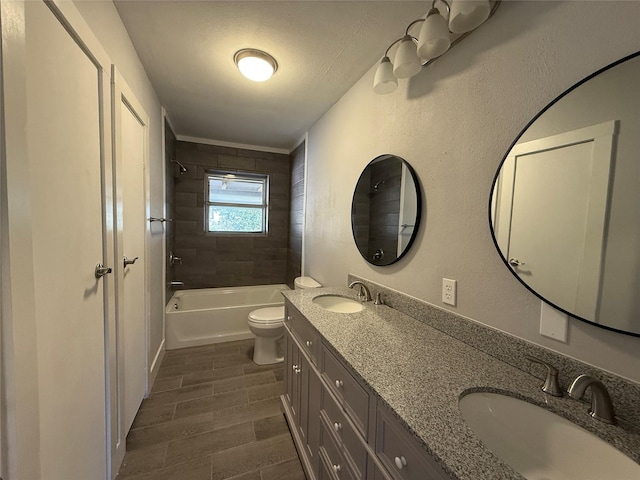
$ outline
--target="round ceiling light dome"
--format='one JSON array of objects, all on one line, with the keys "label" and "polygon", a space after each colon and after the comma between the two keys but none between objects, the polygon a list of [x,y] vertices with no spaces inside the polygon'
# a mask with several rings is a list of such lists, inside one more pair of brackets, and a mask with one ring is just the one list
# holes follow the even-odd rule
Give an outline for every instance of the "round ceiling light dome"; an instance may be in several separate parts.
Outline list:
[{"label": "round ceiling light dome", "polygon": [[278,65],[274,57],[263,51],[255,49],[243,49],[236,52],[234,56],[234,61],[241,73],[247,78],[253,81],[262,82],[268,80],[277,71]]}]

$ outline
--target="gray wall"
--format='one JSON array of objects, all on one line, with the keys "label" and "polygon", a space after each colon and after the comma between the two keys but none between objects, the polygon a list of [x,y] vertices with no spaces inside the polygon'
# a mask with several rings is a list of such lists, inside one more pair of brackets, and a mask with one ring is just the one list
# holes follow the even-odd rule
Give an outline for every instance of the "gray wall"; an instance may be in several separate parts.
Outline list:
[{"label": "gray wall", "polygon": [[[287,272],[287,256],[289,233],[290,189],[290,160],[288,155],[179,141],[176,144],[176,159],[188,169],[187,173],[175,175],[175,254],[182,258],[182,265],[173,265],[173,279],[184,282],[184,288],[206,288],[285,283]],[[215,169],[270,174],[268,223],[268,235],[218,235],[204,232],[205,173],[207,169]]]},{"label": "gray wall", "polygon": [[295,278],[301,275],[302,253],[302,237],[303,231],[305,164],[305,141],[291,152],[290,156],[291,160],[291,176],[290,183],[291,187],[288,248],[287,253],[287,266],[286,283],[290,288],[294,288],[294,282]]},{"label": "gray wall", "polygon": [[[372,87],[376,64],[309,130],[305,235],[305,272],[326,286],[345,285],[350,272],[515,336],[640,382],[640,339],[622,335],[571,319],[567,344],[539,335],[541,302],[513,277],[494,248],[488,221],[488,204],[493,177],[509,146],[532,117],[567,88],[607,64],[640,49],[640,2],[569,2],[503,1],[495,15],[476,31],[410,80],[400,80],[397,91],[385,96],[374,95]],[[388,267],[371,266],[362,259],[353,242],[350,221],[351,196],[361,171],[371,159],[390,151],[412,164],[423,187],[423,220],[412,248],[402,260]],[[442,277],[458,280],[457,306],[444,305],[441,300]]]}]

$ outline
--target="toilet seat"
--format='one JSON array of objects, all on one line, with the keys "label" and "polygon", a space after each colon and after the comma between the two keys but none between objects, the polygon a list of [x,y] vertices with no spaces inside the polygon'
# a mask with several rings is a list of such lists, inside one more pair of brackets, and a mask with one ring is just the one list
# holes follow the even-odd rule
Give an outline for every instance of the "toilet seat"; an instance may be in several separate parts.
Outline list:
[{"label": "toilet seat", "polygon": [[252,311],[249,315],[249,321],[255,324],[263,326],[267,326],[273,324],[281,324],[284,320],[284,306],[280,306],[278,307],[268,307],[262,308]]}]

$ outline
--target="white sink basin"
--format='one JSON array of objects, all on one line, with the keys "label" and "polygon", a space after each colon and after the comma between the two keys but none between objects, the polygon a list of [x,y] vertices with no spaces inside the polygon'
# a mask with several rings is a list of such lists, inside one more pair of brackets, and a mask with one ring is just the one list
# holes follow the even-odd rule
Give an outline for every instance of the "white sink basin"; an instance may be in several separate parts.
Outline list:
[{"label": "white sink basin", "polygon": [[355,313],[363,310],[364,306],[359,302],[355,300],[337,295],[323,295],[314,298],[312,302],[324,309],[329,311],[341,313]]},{"label": "white sink basin", "polygon": [[459,406],[463,417],[469,426],[490,450],[526,478],[532,480],[595,479],[640,480],[640,466],[628,457],[596,436],[560,416],[530,403],[509,396],[483,392],[469,394],[460,399]]}]

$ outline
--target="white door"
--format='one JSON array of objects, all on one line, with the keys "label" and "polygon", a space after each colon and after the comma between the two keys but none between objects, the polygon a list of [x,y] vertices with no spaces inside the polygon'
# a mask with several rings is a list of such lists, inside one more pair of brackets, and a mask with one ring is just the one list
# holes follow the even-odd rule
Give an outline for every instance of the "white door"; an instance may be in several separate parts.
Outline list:
[{"label": "white door", "polygon": [[103,117],[104,107],[103,72],[95,57],[88,55],[86,45],[80,46],[78,40],[43,1],[25,2],[27,133],[33,251],[37,348],[38,384],[40,433],[39,456],[42,478],[59,479],[99,479],[107,476],[105,340],[106,303],[105,292],[106,277],[96,278],[94,268],[104,260],[107,249],[104,222],[102,162],[104,154]]},{"label": "white door", "polygon": [[120,127],[115,135],[122,140],[118,150],[121,155],[121,162],[117,162],[120,170],[117,174],[122,191],[122,245],[123,259],[133,262],[124,266],[122,299],[123,303],[122,334],[124,357],[124,407],[125,433],[129,431],[139,407],[146,393],[146,356],[145,269],[146,265],[145,252],[146,213],[145,196],[145,177],[146,131],[147,125],[141,117],[144,112],[135,112],[131,102],[121,95],[119,105]]},{"label": "white door", "polygon": [[611,141],[615,128],[615,122],[582,129],[517,145],[508,159],[511,163],[502,171],[509,178],[501,178],[503,192],[508,192],[509,204],[503,207],[497,222],[499,244],[512,269],[525,283],[552,303],[564,309],[592,319],[596,319],[603,251],[611,159]]}]

